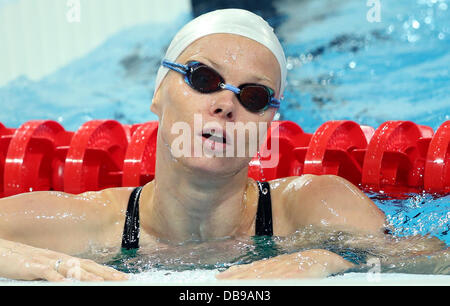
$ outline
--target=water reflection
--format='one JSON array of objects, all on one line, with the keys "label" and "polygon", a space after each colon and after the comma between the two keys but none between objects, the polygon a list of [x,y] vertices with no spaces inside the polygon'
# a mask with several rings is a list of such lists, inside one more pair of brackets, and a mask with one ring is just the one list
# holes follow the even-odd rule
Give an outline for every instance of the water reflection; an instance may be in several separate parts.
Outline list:
[{"label": "water reflection", "polygon": [[[382,265],[391,271],[398,266],[408,266],[411,270],[402,272],[411,273],[428,269],[428,273],[439,273],[435,271],[448,271],[450,267],[449,253],[442,253],[447,248],[446,244],[435,237],[427,235],[418,235],[406,238],[389,235],[378,235],[356,234],[343,231],[308,227],[299,230],[295,233],[287,237],[253,237],[237,239],[233,238],[204,242],[191,241],[171,246],[141,248],[137,251],[128,251],[120,253],[110,253],[105,263],[119,270],[130,273],[142,273],[147,271],[162,270],[172,271],[213,270],[222,271],[233,265],[250,263],[259,260],[270,258],[283,254],[288,254],[313,249],[325,249],[336,253],[355,264],[353,271],[366,271],[368,262],[373,259],[379,260]],[[425,259],[429,258],[428,254],[434,254],[438,262],[428,263],[424,266]]]}]

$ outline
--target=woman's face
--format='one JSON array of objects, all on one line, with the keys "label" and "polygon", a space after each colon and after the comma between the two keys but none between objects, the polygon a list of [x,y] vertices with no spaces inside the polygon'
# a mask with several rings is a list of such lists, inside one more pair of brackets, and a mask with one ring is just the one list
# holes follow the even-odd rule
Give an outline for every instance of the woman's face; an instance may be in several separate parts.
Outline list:
[{"label": "woman's face", "polygon": [[[251,113],[243,107],[234,93],[228,90],[223,90],[207,94],[200,93],[189,86],[184,80],[184,76],[174,71],[169,71],[154,97],[151,109],[159,117],[158,154],[170,154],[172,159],[180,162],[193,171],[198,171],[220,175],[233,175],[246,167],[264,140],[269,126],[276,112],[273,107],[259,113]],[[177,63],[185,64],[189,61],[198,61],[214,69],[224,78],[225,82],[236,87],[245,83],[255,83],[265,85],[275,91],[275,97],[279,99],[279,91],[281,80],[279,63],[269,49],[253,40],[238,35],[228,34],[214,34],[203,37],[191,44],[177,59]],[[221,134],[225,132],[226,144],[215,142],[215,138],[208,139],[208,134]]]}]

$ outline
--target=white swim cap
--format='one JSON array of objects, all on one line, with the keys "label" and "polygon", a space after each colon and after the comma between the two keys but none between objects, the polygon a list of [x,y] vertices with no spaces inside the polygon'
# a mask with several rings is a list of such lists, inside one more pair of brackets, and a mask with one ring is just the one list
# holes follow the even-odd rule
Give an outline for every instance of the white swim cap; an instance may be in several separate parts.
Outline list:
[{"label": "white swim cap", "polygon": [[[202,15],[194,19],[185,25],[175,36],[169,46],[165,56],[166,60],[174,62],[183,51],[191,44],[199,38],[212,34],[224,33],[241,35],[256,41],[268,48],[274,55],[279,62],[281,74],[280,95],[282,98],[285,86],[287,70],[286,69],[286,59],[281,45],[271,26],[261,17],[249,11],[241,9],[223,9],[213,11]],[[169,69],[161,65],[157,74],[155,86],[155,94]]]}]

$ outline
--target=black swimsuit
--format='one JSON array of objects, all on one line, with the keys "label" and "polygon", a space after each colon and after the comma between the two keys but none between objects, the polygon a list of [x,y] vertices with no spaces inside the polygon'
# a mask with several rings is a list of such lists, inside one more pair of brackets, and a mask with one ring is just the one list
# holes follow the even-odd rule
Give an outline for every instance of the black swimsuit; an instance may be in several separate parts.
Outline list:
[{"label": "black swimsuit", "polygon": [[[131,193],[127,207],[126,216],[122,240],[122,248],[127,250],[138,249],[139,247],[139,200],[142,187],[136,187]],[[259,189],[259,194],[258,205],[255,224],[255,236],[272,236],[273,234],[272,214],[270,190],[270,186],[268,182],[257,182]]]}]

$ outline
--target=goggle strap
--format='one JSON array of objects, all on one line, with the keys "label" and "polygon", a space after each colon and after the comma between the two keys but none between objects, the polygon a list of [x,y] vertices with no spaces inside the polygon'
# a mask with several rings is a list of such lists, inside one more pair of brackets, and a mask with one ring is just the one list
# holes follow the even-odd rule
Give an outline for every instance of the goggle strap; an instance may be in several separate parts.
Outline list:
[{"label": "goggle strap", "polygon": [[221,83],[220,86],[223,89],[229,90],[236,94],[239,94],[240,93],[240,89],[229,84],[227,84]]},{"label": "goggle strap", "polygon": [[281,101],[273,97],[272,97],[270,102],[269,103],[270,106],[279,108],[281,103]]},{"label": "goggle strap", "polygon": [[165,61],[167,60],[163,60],[162,62],[162,66],[173,70],[183,74],[186,74],[189,69],[187,66],[181,64]]},{"label": "goggle strap", "polygon": [[275,108],[279,108],[280,107],[280,103],[279,100],[278,100],[274,98],[272,98],[272,100],[267,104],[270,106]]}]

